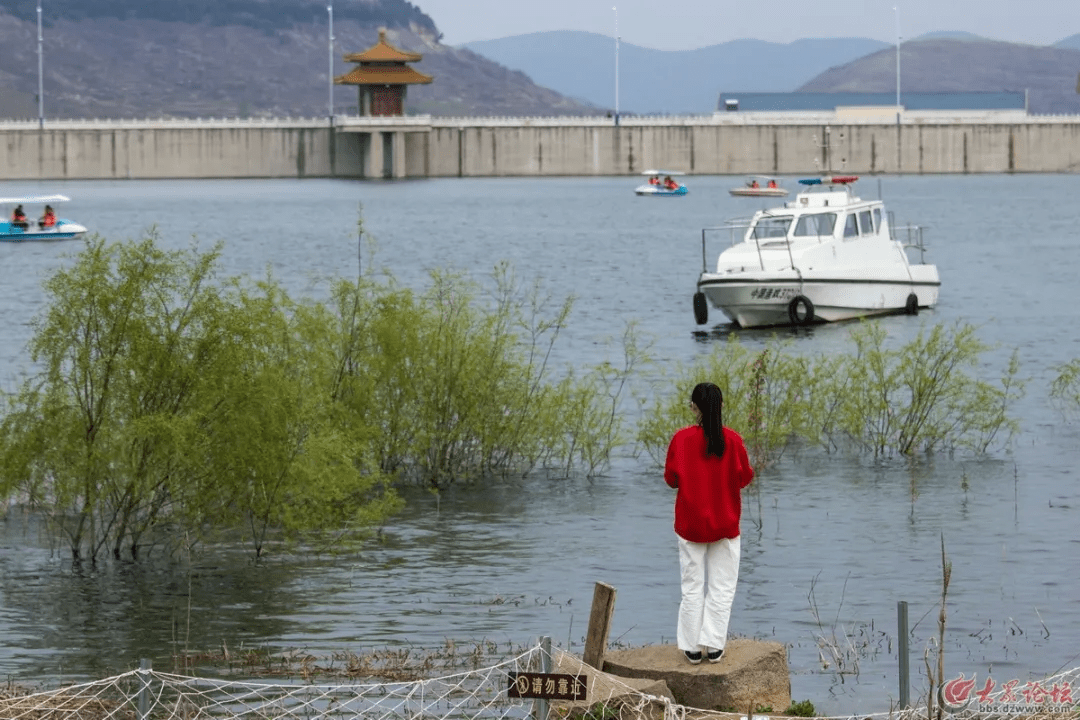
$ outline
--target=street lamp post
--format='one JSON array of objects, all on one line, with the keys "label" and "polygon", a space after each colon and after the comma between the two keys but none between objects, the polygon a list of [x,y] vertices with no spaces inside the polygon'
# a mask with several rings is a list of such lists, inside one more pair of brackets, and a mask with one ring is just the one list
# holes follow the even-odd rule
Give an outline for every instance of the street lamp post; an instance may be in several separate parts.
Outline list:
[{"label": "street lamp post", "polygon": [[334,79],[333,72],[334,39],[333,28],[333,7],[332,2],[327,5],[328,15],[328,117],[329,123],[332,127],[334,123],[333,83]]},{"label": "street lamp post", "polygon": [[619,44],[620,40],[618,30],[618,20],[617,7],[612,7],[615,14],[615,110],[614,123],[617,127],[619,124]]},{"label": "street lamp post", "polygon": [[901,37],[900,30],[899,7],[894,5],[894,10],[896,18],[896,35],[897,39],[896,46],[896,154],[897,172],[899,172],[902,166],[902,162],[901,113],[901,93],[900,70]]},{"label": "street lamp post", "polygon": [[41,0],[37,1],[37,43],[38,65],[38,109],[39,129],[43,129],[44,125],[43,112],[43,46],[42,23],[42,15]]},{"label": "street lamp post", "polygon": [[900,123],[901,92],[900,77],[900,63],[901,41],[899,11],[898,5],[893,7],[896,18],[896,35],[897,39],[896,46],[896,95],[897,117],[897,123]]}]

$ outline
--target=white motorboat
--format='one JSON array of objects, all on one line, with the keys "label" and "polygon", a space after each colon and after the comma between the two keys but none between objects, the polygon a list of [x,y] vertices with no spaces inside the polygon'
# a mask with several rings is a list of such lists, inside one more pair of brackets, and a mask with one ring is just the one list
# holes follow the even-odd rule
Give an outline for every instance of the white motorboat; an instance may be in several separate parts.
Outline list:
[{"label": "white motorboat", "polygon": [[[58,217],[53,213],[52,204],[66,202],[70,199],[63,195],[43,195],[0,198],[0,211],[5,213],[6,219],[0,218],[0,242],[19,243],[37,241],[51,241],[77,239],[85,235],[87,228],[70,220]],[[41,217],[28,217],[23,205],[36,206],[43,206]]]},{"label": "white motorboat", "polygon": [[[698,325],[708,322],[708,304],[720,309],[727,318],[743,328],[783,325],[804,325],[892,313],[914,313],[937,304],[941,279],[935,265],[925,263],[922,227],[895,227],[881,200],[864,200],[854,195],[852,186],[857,176],[828,176],[798,181],[804,186],[794,199],[780,207],[758,211],[749,219],[702,230],[702,269],[694,298],[694,313]],[[706,237],[717,232],[729,233],[730,246],[719,254],[714,272],[706,267]],[[909,259],[908,251],[920,253],[917,263]]]}]

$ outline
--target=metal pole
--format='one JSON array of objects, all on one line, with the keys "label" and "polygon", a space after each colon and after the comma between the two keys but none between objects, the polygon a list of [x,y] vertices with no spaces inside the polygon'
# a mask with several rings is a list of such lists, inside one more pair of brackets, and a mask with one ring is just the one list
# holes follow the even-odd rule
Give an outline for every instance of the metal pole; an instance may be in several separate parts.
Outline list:
[{"label": "metal pole", "polygon": [[897,38],[896,49],[896,95],[897,117],[897,124],[901,123],[900,122],[901,92],[900,71],[901,73],[901,40],[899,10],[898,6],[894,6],[894,10],[896,19],[896,34]]},{"label": "metal pole", "polygon": [[42,23],[42,13],[41,0],[37,1],[37,34],[38,72],[38,101],[39,129],[43,129],[44,125],[43,112],[43,46]]},{"label": "metal pole", "polygon": [[139,675],[141,683],[137,698],[137,716],[138,720],[146,720],[149,716],[149,672],[152,667],[151,659],[143,658],[140,664],[140,671]]},{"label": "metal pole", "polygon": [[896,34],[897,38],[896,49],[896,141],[897,166],[896,172],[900,172],[902,167],[901,126],[901,82],[900,77],[901,37],[900,30],[899,7],[894,5],[894,9],[896,20]]},{"label": "metal pole", "polygon": [[333,85],[334,78],[333,73],[334,61],[333,7],[332,2],[327,6],[328,14],[328,36],[329,40],[328,59],[328,114],[329,124],[333,127],[334,121]]},{"label": "metal pole", "polygon": [[[550,636],[543,636],[540,638],[541,650],[541,671],[546,674],[552,672],[551,644],[551,640]],[[548,715],[549,701],[546,699],[536,699],[534,706],[535,720],[546,720]]]},{"label": "metal pole", "polygon": [[897,605],[898,621],[899,689],[899,706],[901,710],[906,709],[910,707],[909,689],[910,685],[908,648],[908,605],[906,601],[898,601]]},{"label": "metal pole", "polygon": [[612,7],[615,14],[615,112],[614,123],[617,127],[619,124],[619,47],[620,39],[618,29],[618,20],[617,7]]}]

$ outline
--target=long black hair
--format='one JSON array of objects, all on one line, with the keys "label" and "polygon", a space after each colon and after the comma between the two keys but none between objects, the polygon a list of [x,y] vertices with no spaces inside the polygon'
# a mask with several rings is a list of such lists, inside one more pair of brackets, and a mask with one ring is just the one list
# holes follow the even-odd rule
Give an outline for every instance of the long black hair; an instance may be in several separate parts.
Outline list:
[{"label": "long black hair", "polygon": [[719,457],[723,457],[725,450],[722,415],[723,395],[719,387],[712,383],[699,383],[692,391],[691,400],[701,412],[701,423],[707,442],[707,453]]}]

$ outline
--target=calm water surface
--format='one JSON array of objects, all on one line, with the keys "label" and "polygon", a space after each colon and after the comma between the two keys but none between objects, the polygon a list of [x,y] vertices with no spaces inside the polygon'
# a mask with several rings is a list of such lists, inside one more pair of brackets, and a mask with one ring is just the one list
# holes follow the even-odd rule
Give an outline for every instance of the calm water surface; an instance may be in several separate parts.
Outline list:
[{"label": "calm water surface", "polygon": [[[942,536],[953,567],[946,638],[947,674],[992,672],[996,680],[1037,677],[1080,665],[1080,489],[1080,428],[1049,404],[1048,388],[1056,366],[1080,356],[1080,313],[1075,288],[1080,269],[1078,176],[886,177],[881,186],[897,221],[927,225],[930,254],[944,281],[936,311],[879,320],[899,342],[934,322],[971,321],[994,350],[985,356],[988,373],[999,374],[1013,349],[1019,349],[1028,392],[1016,409],[1024,428],[1011,449],[986,458],[934,456],[921,467],[815,455],[793,457],[759,475],[745,513],[742,570],[731,632],[787,644],[794,696],[832,713],[883,711],[897,695],[896,602],[910,603],[913,697],[925,691],[921,656],[936,628]],[[164,668],[175,647],[302,647],[317,655],[391,645],[439,646],[446,638],[528,644],[540,634],[580,650],[595,581],[618,588],[611,640],[628,646],[673,641],[678,598],[677,556],[671,525],[672,495],[648,458],[623,457],[602,478],[553,481],[539,477],[451,491],[440,499],[417,492],[381,542],[346,557],[285,557],[253,566],[241,550],[218,549],[196,557],[190,574],[151,563],[74,572],[63,551],[42,541],[31,520],[14,514],[0,524],[0,674],[26,680],[99,677],[133,667],[145,655]],[[422,288],[432,268],[454,268],[484,278],[497,260],[509,260],[521,279],[541,278],[553,296],[578,298],[558,361],[580,366],[618,357],[613,342],[632,319],[651,340],[661,365],[689,361],[714,350],[720,339],[695,337],[690,299],[701,263],[700,228],[753,211],[758,201],[730,199],[726,191],[738,178],[691,177],[686,198],[637,198],[634,178],[437,180],[391,182],[287,181],[68,182],[29,186],[0,182],[0,193],[61,192],[74,198],[60,212],[115,240],[137,237],[153,224],[171,248],[223,240],[226,273],[275,274],[296,294],[321,294],[324,279],[358,271],[357,206],[379,246],[373,261],[404,283]],[[0,382],[9,389],[27,366],[28,321],[43,307],[42,278],[67,263],[78,244],[0,246]],[[850,326],[831,326],[791,336],[799,350],[826,352],[846,347]],[[822,638],[844,650],[842,664],[822,662]],[[879,183],[872,178],[859,186],[862,196],[877,196]],[[769,334],[747,333],[746,343],[762,344]]]}]

